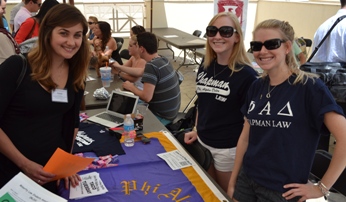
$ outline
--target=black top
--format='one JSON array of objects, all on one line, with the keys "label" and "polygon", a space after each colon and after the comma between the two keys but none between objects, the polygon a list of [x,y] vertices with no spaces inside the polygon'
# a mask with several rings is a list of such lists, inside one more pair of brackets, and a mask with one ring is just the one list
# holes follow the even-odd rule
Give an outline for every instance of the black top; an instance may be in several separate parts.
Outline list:
[{"label": "black top", "polygon": [[[81,89],[78,93],[74,91],[70,74],[65,88],[68,92],[68,103],[62,103],[52,102],[52,97],[50,93],[43,89],[37,81],[33,81],[30,76],[31,70],[28,64],[27,71],[22,82],[16,91],[16,81],[22,68],[22,59],[17,56],[12,56],[0,65],[0,127],[11,140],[18,150],[29,159],[43,166],[44,166],[54,152],[58,147],[69,152],[71,149],[73,133],[74,128],[78,128],[79,120],[79,110],[80,102],[84,92]],[[8,159],[4,155],[0,154],[0,188],[15,175],[21,170]]]},{"label": "black top", "polygon": [[199,69],[196,80],[197,83],[196,88],[198,95],[198,119],[197,124],[198,136],[205,144],[215,148],[232,148],[236,146],[243,127],[244,117],[240,110],[245,101],[246,95],[249,88],[253,81],[256,80],[257,72],[252,67],[241,65],[237,65],[236,68],[242,68],[240,71],[232,73],[228,66],[219,65],[214,59],[209,68],[205,69],[202,64]]}]

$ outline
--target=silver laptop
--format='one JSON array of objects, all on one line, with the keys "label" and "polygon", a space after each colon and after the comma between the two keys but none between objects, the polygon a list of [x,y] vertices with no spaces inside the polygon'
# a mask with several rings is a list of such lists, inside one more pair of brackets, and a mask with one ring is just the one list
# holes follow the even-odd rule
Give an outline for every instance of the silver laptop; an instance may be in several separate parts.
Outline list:
[{"label": "silver laptop", "polygon": [[106,110],[106,111],[100,113],[95,115],[88,118],[88,120],[108,127],[117,127],[123,124],[124,118],[125,115],[135,113],[135,112],[139,97],[130,93],[131,92],[121,91],[112,91]]}]

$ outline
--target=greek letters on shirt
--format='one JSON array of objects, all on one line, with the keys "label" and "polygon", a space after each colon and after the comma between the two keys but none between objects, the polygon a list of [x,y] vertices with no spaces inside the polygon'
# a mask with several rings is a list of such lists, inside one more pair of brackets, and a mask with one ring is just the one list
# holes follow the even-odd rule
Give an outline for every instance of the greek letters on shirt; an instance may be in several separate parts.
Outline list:
[{"label": "greek letters on shirt", "polygon": [[[292,122],[285,120],[280,120],[280,117],[293,117],[293,113],[289,100],[287,103],[283,104],[281,108],[277,108],[281,110],[276,111],[272,111],[271,109],[271,105],[270,101],[267,101],[263,108],[258,110],[259,112],[257,115],[261,117],[262,115],[264,119],[248,119],[248,121],[251,126],[264,127],[286,128],[288,128],[291,126]],[[247,114],[250,114],[255,108],[256,110],[256,105],[255,101],[251,101],[248,109]],[[277,120],[269,120],[264,118],[272,115],[276,115],[275,116]]]},{"label": "greek letters on shirt", "polygon": [[208,74],[205,72],[200,72],[197,76],[197,85],[196,87],[197,93],[206,93],[215,94],[215,99],[222,102],[226,102],[228,97],[230,93],[229,82],[224,81],[215,79],[212,77],[209,78],[205,76]]},{"label": "greek letters on shirt", "polygon": [[79,147],[83,147],[83,145],[88,145],[92,144],[95,140],[91,138],[83,131],[78,131],[76,138],[76,142]]}]

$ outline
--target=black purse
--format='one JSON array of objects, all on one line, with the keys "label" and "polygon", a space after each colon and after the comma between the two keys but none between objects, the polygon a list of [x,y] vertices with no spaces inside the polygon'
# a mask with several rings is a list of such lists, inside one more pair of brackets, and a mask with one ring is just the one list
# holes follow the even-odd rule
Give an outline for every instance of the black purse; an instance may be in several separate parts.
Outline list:
[{"label": "black purse", "polygon": [[321,42],[316,47],[306,63],[301,65],[300,68],[303,71],[309,72],[317,74],[320,78],[327,86],[331,92],[336,101],[344,103],[346,102],[346,62],[310,62],[313,57],[316,53],[322,44],[330,34],[334,27],[342,20],[346,17],[345,15],[338,18],[331,27],[323,38]]}]

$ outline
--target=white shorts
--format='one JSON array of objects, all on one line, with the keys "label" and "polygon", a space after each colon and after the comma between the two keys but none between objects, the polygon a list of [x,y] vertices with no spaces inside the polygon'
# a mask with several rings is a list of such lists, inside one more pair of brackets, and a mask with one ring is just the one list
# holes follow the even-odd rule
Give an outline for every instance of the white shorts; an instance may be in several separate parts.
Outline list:
[{"label": "white shorts", "polygon": [[236,147],[231,148],[227,148],[223,149],[211,147],[205,144],[198,138],[198,141],[206,148],[210,151],[214,159],[214,166],[216,170],[223,172],[230,172],[233,170],[236,152]]}]

